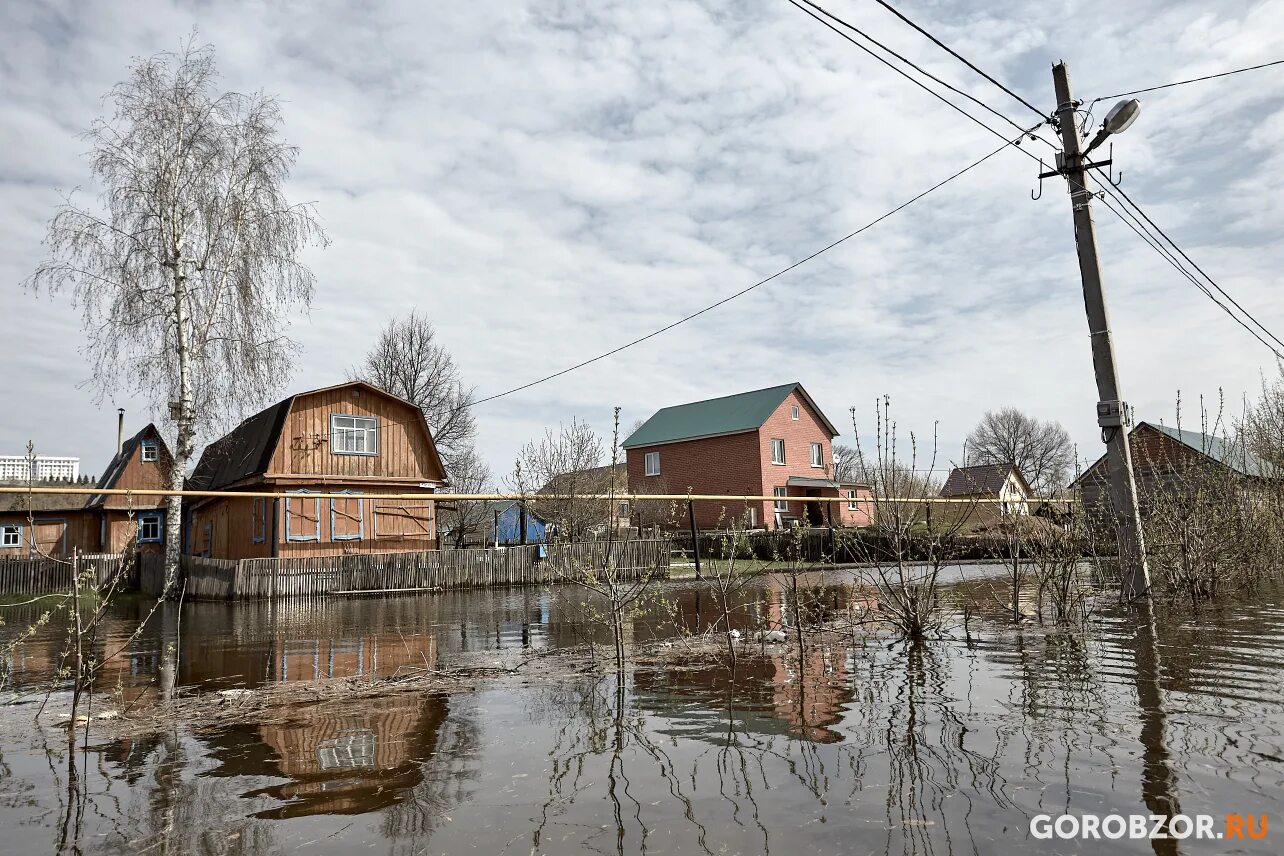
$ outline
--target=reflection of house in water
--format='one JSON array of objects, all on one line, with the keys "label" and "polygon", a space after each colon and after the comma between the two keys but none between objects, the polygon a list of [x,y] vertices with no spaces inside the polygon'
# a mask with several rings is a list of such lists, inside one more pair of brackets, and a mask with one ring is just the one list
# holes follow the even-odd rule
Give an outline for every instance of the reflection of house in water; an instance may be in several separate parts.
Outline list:
[{"label": "reflection of house in water", "polygon": [[269,797],[284,803],[256,814],[264,818],[287,818],[323,814],[356,814],[378,810],[399,802],[424,779],[420,764],[436,750],[439,733],[450,711],[445,697],[407,693],[330,705],[294,708],[286,722],[232,728],[211,739],[213,757],[222,763],[208,775],[289,777],[290,781],[249,792],[246,797]]}]

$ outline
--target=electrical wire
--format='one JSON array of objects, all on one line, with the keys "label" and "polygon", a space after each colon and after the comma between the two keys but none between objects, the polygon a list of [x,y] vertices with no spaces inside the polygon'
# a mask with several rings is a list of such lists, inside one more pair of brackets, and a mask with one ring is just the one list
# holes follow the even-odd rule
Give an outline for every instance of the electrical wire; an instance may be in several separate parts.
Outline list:
[{"label": "electrical wire", "polygon": [[1095,98],[1091,103],[1095,103],[1105,100],[1150,92],[1223,77],[1284,64],[1283,59],[1257,65],[1169,83]]},{"label": "electrical wire", "polygon": [[[1103,190],[1123,206],[1125,202],[1119,202],[1119,196],[1147,223],[1152,230],[1168,244],[1224,298],[1281,348],[1284,348],[1284,342],[1238,302],[1209,275],[1160,227],[1145,212],[1127,193],[1112,184],[1108,188],[1103,185]],[[1267,344],[1270,348],[1278,354],[1274,346]],[[1094,167],[1099,173],[1101,167]]]},{"label": "electrical wire", "polygon": [[538,379],[487,397],[479,399],[466,406],[471,407],[513,394],[562,376],[614,355],[664,333],[757,289],[823,254],[889,218],[980,165],[1009,147],[1018,145],[1024,134],[1004,142],[1004,144],[854,231],[807,255],[765,278],[758,281],[667,325],[605,352]]},{"label": "electrical wire", "polygon": [[[1024,130],[1021,126],[1004,114],[977,98],[934,75],[911,60],[847,21],[809,0],[800,0],[807,6],[842,26],[858,34],[881,49],[935,82],[953,92],[971,101],[1005,122],[1019,130]],[[797,2],[789,0],[792,4],[801,9]],[[875,55],[881,61],[885,61]],[[1040,114],[1041,118],[1047,119]]]},{"label": "electrical wire", "polygon": [[[1284,360],[1284,355],[1241,319],[1224,304],[1179,261],[1175,255],[1161,244],[1135,217],[1129,218],[1103,197],[1099,197],[1099,201],[1181,274],[1202,293],[1279,358]],[[1117,197],[1112,197],[1117,202]],[[1267,331],[1268,335],[1274,336]]]},{"label": "electrical wire", "polygon": [[925,29],[910,19],[889,3],[884,0],[874,0],[904,22],[960,61],[994,85],[1042,118],[1047,119],[1046,114],[1024,98],[1013,91],[1001,82],[984,71]]}]

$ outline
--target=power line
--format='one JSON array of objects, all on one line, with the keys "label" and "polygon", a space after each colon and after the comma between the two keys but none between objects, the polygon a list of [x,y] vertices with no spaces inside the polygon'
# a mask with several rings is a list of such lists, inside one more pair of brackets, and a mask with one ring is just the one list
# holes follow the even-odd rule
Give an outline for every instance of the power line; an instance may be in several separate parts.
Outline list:
[{"label": "power line", "polygon": [[[1102,197],[1101,203],[1117,217],[1200,291],[1237,323],[1245,329],[1279,358],[1284,359],[1284,355],[1236,315],[1187,269],[1181,263],[1172,252],[1159,243],[1157,239],[1150,235],[1135,217],[1129,218],[1126,208],[1122,213]],[[1268,335],[1274,336],[1267,331]]]},{"label": "power line", "polygon": [[1283,59],[1257,65],[1169,83],[1096,98],[1090,103],[1095,103],[1105,100],[1150,92],[1164,89],[1223,77],[1283,64]]},{"label": "power line", "polygon": [[[942,80],[848,22],[808,0],[786,0],[791,4],[869,55],[984,129],[1002,139],[1003,135],[957,105],[841,30],[824,18],[829,18],[843,27],[854,32],[925,76],[952,91],[974,102],[1019,130],[1023,130],[1023,135],[1040,141],[1056,149],[1054,144],[1034,134],[1032,130],[1025,130],[1011,119],[978,99]],[[1034,130],[1046,123],[1044,118]]]},{"label": "power line", "polygon": [[[1114,197],[1116,193],[1164,240],[1220,294],[1247,318],[1278,345],[1284,349],[1284,342],[1238,302],[1209,275],[1160,227],[1156,224],[1136,202],[1121,189],[1112,185],[1113,189],[1106,189],[1106,193]],[[1274,346],[1268,345],[1272,350],[1276,350]]]},{"label": "power line", "polygon": [[665,326],[591,358],[533,381],[475,401],[467,406],[474,406],[516,393],[559,377],[614,355],[666,332],[744,295],[772,281],[834,248],[903,210],[916,202],[985,162],[1010,146],[1017,145],[1022,137],[1004,141],[1003,145],[914,196],[870,222],[763,279],[756,282]]},{"label": "power line", "polygon": [[904,22],[973,70],[987,80],[1042,118],[1047,119],[1045,113],[1002,83],[978,67],[939,39],[931,33],[911,20],[885,0],[874,0]]}]

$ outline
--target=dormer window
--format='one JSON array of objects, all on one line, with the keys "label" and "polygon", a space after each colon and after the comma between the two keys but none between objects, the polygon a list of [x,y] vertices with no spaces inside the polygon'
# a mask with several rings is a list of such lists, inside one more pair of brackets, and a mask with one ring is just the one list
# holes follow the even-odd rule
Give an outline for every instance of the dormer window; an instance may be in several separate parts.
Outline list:
[{"label": "dormer window", "polygon": [[372,417],[331,414],[331,449],[334,454],[367,455],[372,456],[378,454],[378,442],[377,419]]},{"label": "dormer window", "polygon": [[154,462],[158,460],[158,450],[157,443],[153,440],[143,440],[141,443],[141,460],[144,462]]}]

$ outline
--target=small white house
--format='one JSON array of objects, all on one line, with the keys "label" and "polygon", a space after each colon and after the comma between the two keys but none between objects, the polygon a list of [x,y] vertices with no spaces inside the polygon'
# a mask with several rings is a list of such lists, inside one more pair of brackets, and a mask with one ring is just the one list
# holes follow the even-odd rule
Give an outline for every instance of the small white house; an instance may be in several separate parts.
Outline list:
[{"label": "small white house", "polygon": [[1029,501],[1033,491],[1015,464],[984,464],[964,467],[957,467],[953,469],[940,493],[942,498],[975,499],[997,499],[1001,516],[1029,514]]}]

